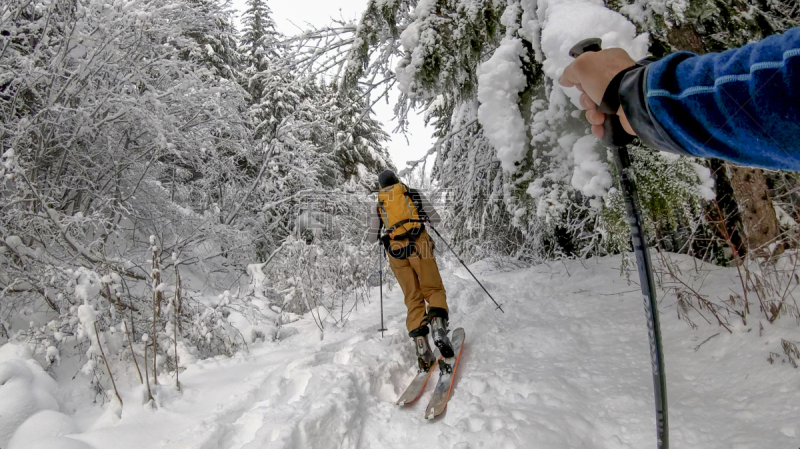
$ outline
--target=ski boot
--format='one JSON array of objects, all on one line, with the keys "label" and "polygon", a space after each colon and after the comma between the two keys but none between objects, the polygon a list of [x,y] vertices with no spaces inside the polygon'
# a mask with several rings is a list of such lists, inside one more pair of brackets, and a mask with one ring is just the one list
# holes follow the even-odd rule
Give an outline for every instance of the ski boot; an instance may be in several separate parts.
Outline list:
[{"label": "ski boot", "polygon": [[409,336],[414,340],[415,348],[418,358],[419,372],[428,372],[435,363],[436,359],[431,350],[428,340],[429,329],[426,323],[423,325],[409,332]]},{"label": "ski boot", "polygon": [[454,358],[455,354],[452,345],[448,336],[447,323],[447,319],[440,317],[433,317],[430,323],[433,335],[434,343],[438,348],[443,358],[438,360],[439,367],[442,374],[448,374],[452,373],[452,367],[455,361]]},{"label": "ski boot", "polygon": [[429,345],[427,334],[425,335],[414,337],[417,356],[418,356],[419,372],[426,372],[430,370],[436,361]]},{"label": "ski boot", "polygon": [[438,347],[443,358],[449,359],[455,356],[448,334],[447,325],[447,319],[438,316],[431,319],[430,325],[433,336],[434,344]]}]

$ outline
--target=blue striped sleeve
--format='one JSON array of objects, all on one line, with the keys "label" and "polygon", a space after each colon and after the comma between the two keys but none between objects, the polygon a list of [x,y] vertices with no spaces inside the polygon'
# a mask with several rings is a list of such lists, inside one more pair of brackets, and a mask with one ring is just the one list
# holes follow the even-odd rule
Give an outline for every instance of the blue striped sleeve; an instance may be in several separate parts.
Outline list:
[{"label": "blue striped sleeve", "polygon": [[736,163],[777,169],[800,170],[800,27],[737,49],[699,56],[686,52],[675,53],[647,67],[645,93],[648,111],[673,141],[693,156],[721,158]]}]

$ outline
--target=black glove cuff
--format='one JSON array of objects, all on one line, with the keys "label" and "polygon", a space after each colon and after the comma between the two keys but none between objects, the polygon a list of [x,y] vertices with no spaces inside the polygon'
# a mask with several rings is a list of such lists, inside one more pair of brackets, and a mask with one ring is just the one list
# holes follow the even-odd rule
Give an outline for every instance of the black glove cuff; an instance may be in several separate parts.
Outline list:
[{"label": "black glove cuff", "polygon": [[663,151],[690,156],[692,155],[673,139],[652,114],[647,104],[646,89],[647,72],[645,67],[649,61],[645,60],[637,64],[636,70],[630,71],[624,76],[619,88],[619,96],[623,110],[630,125],[642,143],[649,147]]},{"label": "black glove cuff", "polygon": [[616,75],[610,82],[605,91],[601,102],[598,107],[598,111],[607,114],[616,114],[620,107],[619,88],[625,74],[632,70],[639,68],[639,65],[634,65],[623,70]]}]

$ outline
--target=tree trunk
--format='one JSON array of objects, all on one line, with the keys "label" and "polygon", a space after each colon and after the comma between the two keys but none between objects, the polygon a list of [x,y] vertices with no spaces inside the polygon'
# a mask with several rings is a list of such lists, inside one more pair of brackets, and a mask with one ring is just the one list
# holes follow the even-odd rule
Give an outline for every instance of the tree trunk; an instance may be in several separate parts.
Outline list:
[{"label": "tree trunk", "polygon": [[[715,220],[724,221],[726,230],[733,245],[740,256],[744,256],[747,251],[747,245],[745,245],[745,239],[740,231],[743,227],[736,196],[730,179],[727,172],[727,163],[718,159],[709,159],[706,163],[711,170],[715,185],[716,200],[719,207],[718,211],[714,208],[710,208],[712,216],[716,216],[717,212],[722,213],[723,217],[716,217]],[[722,237],[719,232],[715,231],[718,237]],[[729,258],[732,255],[725,255]]]},{"label": "tree trunk", "polygon": [[776,241],[780,232],[777,218],[765,177],[761,169],[746,167],[735,166],[731,164],[726,164],[734,193],[738,204],[748,250],[759,256],[770,256],[768,245]]},{"label": "tree trunk", "polygon": [[[761,169],[735,166],[731,164],[714,161],[708,163],[715,175],[715,181],[717,185],[718,201],[722,210],[728,231],[731,235],[733,242],[739,249],[740,255],[744,255],[745,250],[750,250],[759,255],[768,255],[763,246],[775,240],[779,234],[778,223],[764,174]],[[707,50],[702,37],[698,32],[695,24],[684,24],[670,28],[667,34],[670,44],[678,50],[687,50],[703,55]],[[740,219],[744,236],[737,236],[736,224]],[[723,198],[732,189],[733,198]],[[735,208],[734,204],[738,204],[738,218],[734,212]],[[727,176],[718,168],[723,165]],[[730,189],[724,185],[730,179]]]}]

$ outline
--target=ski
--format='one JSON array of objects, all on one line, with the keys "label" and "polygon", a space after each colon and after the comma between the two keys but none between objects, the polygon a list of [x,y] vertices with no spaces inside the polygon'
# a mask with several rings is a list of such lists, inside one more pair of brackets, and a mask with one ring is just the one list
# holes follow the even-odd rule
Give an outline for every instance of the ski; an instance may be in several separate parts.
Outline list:
[{"label": "ski", "polygon": [[[455,356],[449,359],[439,359],[440,375],[432,397],[426,409],[425,419],[434,419],[443,413],[447,405],[452,389],[452,382],[455,376],[464,342],[465,338],[465,332],[463,328],[459,328],[454,330],[451,336],[451,342]],[[440,369],[442,364],[449,366],[449,373]]]},{"label": "ski", "polygon": [[[402,406],[410,404],[416,401],[421,395],[433,371],[434,371],[434,365],[427,371],[419,371],[415,377],[397,401],[396,404]],[[438,348],[435,348],[433,352],[434,356],[437,361],[441,358]]]}]

